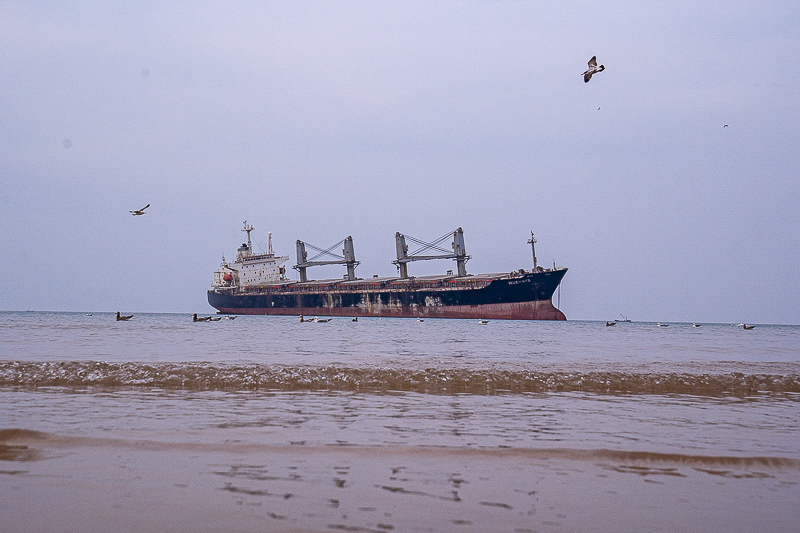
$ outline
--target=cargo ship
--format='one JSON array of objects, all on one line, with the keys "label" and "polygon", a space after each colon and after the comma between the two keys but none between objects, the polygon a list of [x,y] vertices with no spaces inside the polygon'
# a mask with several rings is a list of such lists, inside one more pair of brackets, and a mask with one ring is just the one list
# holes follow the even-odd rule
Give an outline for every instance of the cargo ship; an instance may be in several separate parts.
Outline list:
[{"label": "cargo ship", "polygon": [[[398,277],[357,278],[355,271],[358,264],[351,235],[325,250],[298,240],[296,244],[297,263],[292,267],[299,272],[299,280],[288,279],[284,265],[290,257],[274,255],[270,231],[267,253],[254,253],[250,234],[255,228],[245,222],[243,231],[247,233],[247,241],[238,248],[236,260],[228,264],[223,255],[221,267],[214,273],[214,283],[208,294],[208,303],[221,314],[283,315],[359,317],[384,317],[529,320],[566,320],[565,314],[553,304],[553,296],[567,271],[566,267],[543,268],[537,264],[533,232],[529,241],[533,255],[533,269],[491,274],[467,274],[466,264],[470,257],[465,250],[463,229],[459,228],[428,244],[409,236],[408,240],[422,247],[409,255],[406,235],[396,232],[397,259],[392,262],[397,267]],[[448,270],[445,275],[409,276],[408,267],[412,261],[450,258],[456,262],[456,271]],[[308,278],[308,268],[333,264],[344,265],[347,271],[340,279],[313,280]],[[438,245],[452,235],[452,252]],[[307,247],[320,252],[309,260]],[[342,256],[330,251],[343,244]],[[431,251],[444,252],[437,255],[423,255]],[[334,258],[318,260],[326,255]]]}]

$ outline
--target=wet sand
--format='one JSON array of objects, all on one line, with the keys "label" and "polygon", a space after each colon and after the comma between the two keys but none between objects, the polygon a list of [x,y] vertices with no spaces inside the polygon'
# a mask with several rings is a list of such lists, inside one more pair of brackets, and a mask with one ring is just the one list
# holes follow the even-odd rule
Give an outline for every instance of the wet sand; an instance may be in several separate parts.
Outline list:
[{"label": "wet sand", "polygon": [[757,531],[794,531],[800,522],[800,461],[792,459],[700,456],[557,448],[512,448],[470,449],[446,447],[262,445],[254,442],[202,443],[64,436],[20,430],[5,430],[0,450],[0,500],[7,511],[0,516],[0,531],[364,531]]}]

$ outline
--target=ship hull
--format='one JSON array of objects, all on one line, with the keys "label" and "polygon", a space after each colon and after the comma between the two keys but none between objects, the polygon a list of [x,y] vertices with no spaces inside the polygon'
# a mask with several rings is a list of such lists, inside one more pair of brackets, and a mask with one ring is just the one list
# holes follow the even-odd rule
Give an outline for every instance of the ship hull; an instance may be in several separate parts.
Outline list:
[{"label": "ship hull", "polygon": [[[410,283],[386,282],[374,289],[353,288],[336,284],[326,288],[298,283],[287,287],[241,291],[229,289],[208,291],[208,303],[220,313],[237,314],[331,316],[354,317],[383,317],[533,320],[566,320],[565,315],[552,304],[552,297],[567,269],[529,273],[515,277],[498,278],[478,288],[463,287],[452,289],[445,282],[436,288],[426,288]],[[463,279],[458,285],[469,285]]]}]

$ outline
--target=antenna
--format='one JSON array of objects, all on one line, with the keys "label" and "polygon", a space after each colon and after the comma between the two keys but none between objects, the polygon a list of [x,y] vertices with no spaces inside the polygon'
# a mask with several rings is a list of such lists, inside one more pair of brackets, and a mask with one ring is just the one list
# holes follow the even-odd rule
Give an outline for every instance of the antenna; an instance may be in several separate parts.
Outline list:
[{"label": "antenna", "polygon": [[272,240],[272,233],[270,232],[268,232],[268,254],[270,255],[274,255],[273,251]]},{"label": "antenna", "polygon": [[537,267],[537,260],[535,252],[535,243],[537,242],[535,238],[534,233],[535,232],[531,231],[531,238],[526,243],[531,244],[532,248],[533,260],[533,265],[535,271]]}]

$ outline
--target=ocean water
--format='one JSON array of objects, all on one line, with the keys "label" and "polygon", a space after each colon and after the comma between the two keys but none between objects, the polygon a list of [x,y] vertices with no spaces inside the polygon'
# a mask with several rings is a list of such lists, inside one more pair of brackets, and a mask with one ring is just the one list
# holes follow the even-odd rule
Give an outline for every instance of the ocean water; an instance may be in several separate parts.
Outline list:
[{"label": "ocean water", "polygon": [[139,314],[127,322],[116,322],[112,313],[1,312],[0,323],[0,531],[586,531],[798,531],[800,521],[800,326],[760,325],[749,331],[736,324],[684,324],[556,322],[378,319],[302,323],[295,317],[252,317],[196,323],[187,314]]}]

